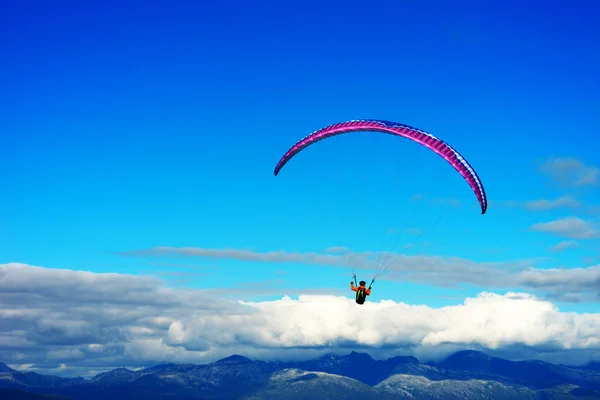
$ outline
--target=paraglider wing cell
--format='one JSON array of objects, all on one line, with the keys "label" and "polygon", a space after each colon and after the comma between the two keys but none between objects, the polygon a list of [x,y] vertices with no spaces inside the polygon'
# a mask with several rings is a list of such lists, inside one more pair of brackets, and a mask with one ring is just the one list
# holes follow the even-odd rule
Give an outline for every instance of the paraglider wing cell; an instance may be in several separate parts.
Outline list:
[{"label": "paraglider wing cell", "polygon": [[400,136],[414,141],[432,150],[443,158],[457,171],[463,176],[475,194],[481,207],[481,213],[485,214],[487,207],[487,198],[483,185],[476,172],[464,158],[454,149],[449,145],[431,134],[419,129],[395,122],[379,120],[353,120],[328,126],[312,133],[299,141],[287,151],[275,167],[274,173],[275,177],[288,161],[303,149],[321,140],[341,134],[360,131],[369,131],[380,132]]}]

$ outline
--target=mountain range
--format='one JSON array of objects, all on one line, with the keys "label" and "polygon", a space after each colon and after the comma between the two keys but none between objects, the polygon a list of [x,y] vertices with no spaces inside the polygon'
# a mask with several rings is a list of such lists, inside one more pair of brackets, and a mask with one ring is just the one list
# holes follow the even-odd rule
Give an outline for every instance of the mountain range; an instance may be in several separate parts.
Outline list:
[{"label": "mountain range", "polygon": [[482,352],[466,350],[457,352],[437,363],[422,363],[413,356],[396,357],[385,360],[374,360],[369,354],[353,352],[344,356],[328,355],[308,361],[282,362],[263,362],[236,355],[208,364],[163,364],[137,371],[121,368],[98,374],[90,379],[57,377],[30,372],[19,372],[0,362],[0,398],[4,400],[19,399],[92,400],[109,398],[113,400],[142,398],[183,400],[200,399],[220,400],[333,399],[389,400],[396,399],[426,400],[441,399],[501,399],[508,400],[533,399],[537,400],[600,399],[600,372],[596,363],[582,368],[552,364],[536,360],[526,361],[512,361],[490,356]]}]

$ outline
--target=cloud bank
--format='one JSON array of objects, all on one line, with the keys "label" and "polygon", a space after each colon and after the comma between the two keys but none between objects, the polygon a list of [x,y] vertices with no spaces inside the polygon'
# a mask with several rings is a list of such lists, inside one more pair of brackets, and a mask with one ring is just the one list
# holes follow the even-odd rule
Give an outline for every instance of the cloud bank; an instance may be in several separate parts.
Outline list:
[{"label": "cloud bank", "polygon": [[[430,353],[449,346],[513,349],[525,346],[553,357],[577,350],[589,359],[600,347],[600,315],[562,312],[550,302],[525,293],[500,294],[484,292],[457,305],[438,308],[384,300],[359,306],[345,296],[301,295],[296,299],[285,297],[277,301],[249,302],[218,299],[203,290],[168,288],[160,280],[144,277],[42,268],[21,264],[0,264],[0,360],[15,366],[35,368],[42,372],[77,374],[122,366],[134,367],[164,362],[207,362],[236,353],[263,359],[312,357],[321,353],[353,350],[386,349],[388,356],[396,350],[406,354]],[[565,271],[556,270],[524,274],[522,278],[534,285],[554,288],[566,285],[565,289],[589,286],[596,290],[600,265],[564,278]]]},{"label": "cloud bank", "polygon": [[[498,262],[478,262],[464,258],[420,255],[414,256],[391,254],[387,263],[388,267],[382,277],[387,280],[408,281],[440,287],[462,287],[466,285],[487,288],[520,288],[541,296],[556,300],[576,302],[586,301],[595,302],[600,301],[599,292],[585,283],[576,288],[564,281],[557,281],[552,285],[541,285],[531,276],[542,276],[549,271],[558,271],[566,277],[577,275],[579,270],[575,268],[547,269],[535,268],[539,259]],[[290,263],[325,266],[347,266],[349,260],[360,269],[375,270],[377,266],[377,253],[369,252],[353,252],[349,250],[344,254],[327,254],[278,251],[261,253],[250,250],[160,247],[145,250],[125,252],[121,255],[144,257],[206,257],[255,261],[275,264]],[[555,251],[564,250],[575,245],[568,241],[555,246]],[[584,269],[595,275],[596,267],[592,266]]]}]

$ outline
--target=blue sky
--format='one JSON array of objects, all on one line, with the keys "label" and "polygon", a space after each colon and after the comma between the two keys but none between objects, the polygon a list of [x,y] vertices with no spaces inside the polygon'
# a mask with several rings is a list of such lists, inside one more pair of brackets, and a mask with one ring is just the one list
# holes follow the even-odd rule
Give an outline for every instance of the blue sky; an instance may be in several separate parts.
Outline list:
[{"label": "blue sky", "polygon": [[[597,229],[600,113],[598,4],[589,0],[573,7],[564,2],[462,2],[458,5],[442,1],[310,2],[225,2],[207,7],[200,2],[43,2],[9,1],[0,20],[0,73],[3,90],[0,96],[1,170],[0,263],[17,262],[49,268],[158,275],[178,286],[224,288],[251,283],[271,288],[264,295],[270,299],[309,288],[346,291],[352,270],[307,262],[288,263],[273,255],[270,262],[249,262],[225,252],[214,258],[175,255],[147,256],[121,254],[163,246],[255,252],[322,253],[331,246],[345,246],[356,252],[378,251],[386,229],[394,228],[426,229],[438,216],[445,216],[407,255],[457,257],[475,262],[526,263],[537,268],[585,268],[600,264],[597,238],[561,228],[555,234],[531,230],[533,225],[575,216]],[[485,185],[490,203],[487,215],[480,215],[472,192],[456,172],[435,155],[407,141],[374,134],[356,134],[324,141],[300,154],[275,178],[271,172],[282,154],[301,137],[328,124],[356,118],[376,118],[398,121],[424,129],[447,141],[470,161]],[[434,278],[412,281],[405,277],[376,283],[373,301],[384,299],[437,306],[456,303],[483,290],[523,290],[517,285],[465,284],[463,290],[441,287]],[[566,198],[582,204],[532,211],[525,202]],[[570,239],[580,246],[553,253],[549,247]],[[565,309],[596,310],[594,303],[563,304]],[[236,297],[254,300],[262,291],[234,293]],[[404,233],[396,250],[414,240],[414,234]],[[411,201],[414,195],[428,193],[426,202]],[[391,251],[394,234],[383,248]],[[358,275],[370,281],[371,272]]]}]

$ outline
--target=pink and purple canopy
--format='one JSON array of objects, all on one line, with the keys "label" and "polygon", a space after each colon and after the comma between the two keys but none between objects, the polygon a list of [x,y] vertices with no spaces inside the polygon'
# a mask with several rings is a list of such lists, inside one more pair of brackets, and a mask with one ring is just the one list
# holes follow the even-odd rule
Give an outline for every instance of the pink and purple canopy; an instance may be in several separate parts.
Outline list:
[{"label": "pink and purple canopy", "polygon": [[298,142],[288,150],[275,167],[274,174],[276,176],[285,164],[295,155],[308,146],[321,140],[338,135],[358,131],[367,131],[380,132],[400,136],[414,141],[430,149],[442,157],[455,169],[460,173],[467,182],[475,194],[480,204],[482,214],[485,214],[487,207],[487,198],[483,185],[476,172],[464,158],[455,150],[445,142],[426,132],[403,124],[389,121],[377,120],[353,120],[328,126],[312,133]]}]

